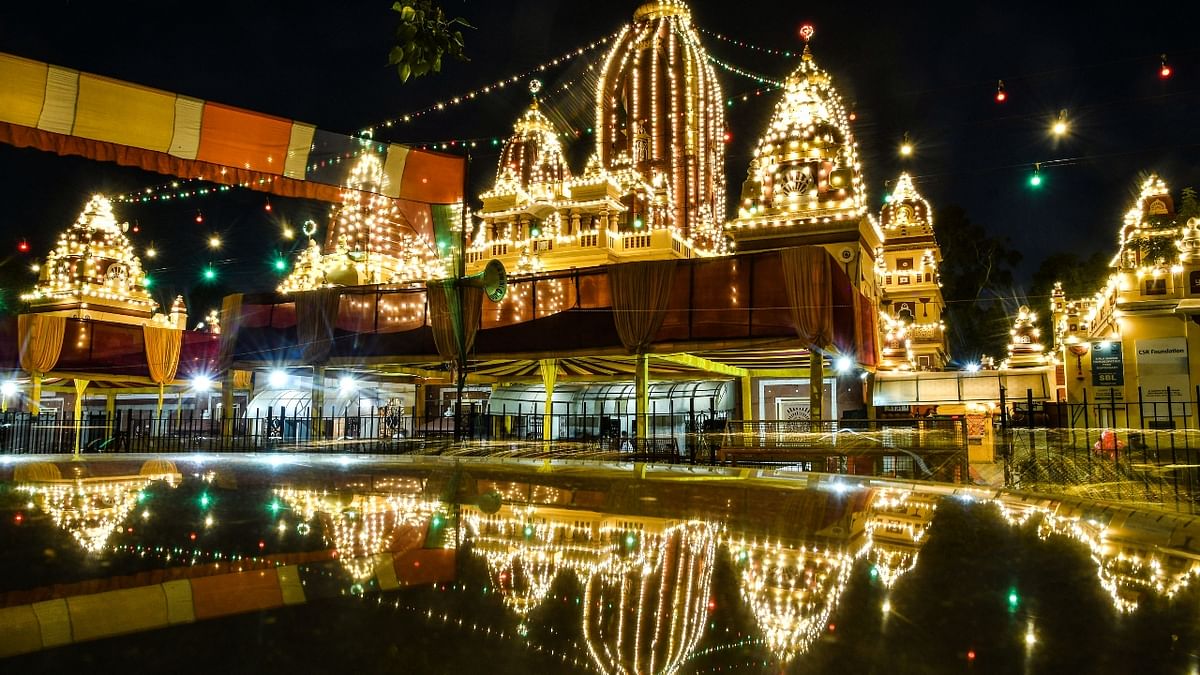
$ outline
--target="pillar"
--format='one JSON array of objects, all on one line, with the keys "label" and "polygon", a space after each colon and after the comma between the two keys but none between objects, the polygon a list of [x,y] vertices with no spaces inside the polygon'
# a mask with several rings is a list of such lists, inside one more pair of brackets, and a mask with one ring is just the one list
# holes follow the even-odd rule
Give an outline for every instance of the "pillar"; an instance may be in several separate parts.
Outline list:
[{"label": "pillar", "polygon": [[83,402],[83,395],[90,381],[83,379],[76,379],[73,381],[76,394],[75,400],[74,417],[74,434],[75,438],[74,447],[74,455],[79,459],[81,448],[81,429]]},{"label": "pillar", "polygon": [[113,390],[106,393],[106,406],[105,410],[106,414],[106,435],[111,437],[114,424],[114,419],[116,411],[116,394]]},{"label": "pillar", "polygon": [[29,402],[29,409],[32,416],[37,417],[40,413],[40,402],[42,390],[42,375],[36,372],[31,374],[31,384],[32,384]]},{"label": "pillar", "polygon": [[823,400],[823,356],[815,349],[810,349],[810,370],[809,374],[810,392],[810,420],[817,421],[823,418],[822,404]]},{"label": "pillar", "polygon": [[232,437],[234,424],[233,413],[234,383],[235,381],[233,369],[228,369],[221,381],[222,424],[221,433],[223,438],[228,438]]},{"label": "pillar", "polygon": [[649,437],[648,413],[649,403],[649,356],[640,352],[637,356],[635,381],[636,399],[636,436],[639,440]]},{"label": "pillar", "polygon": [[425,420],[426,412],[426,384],[422,382],[414,382],[414,389],[415,393],[413,414],[415,422],[421,423]]},{"label": "pillar", "polygon": [[553,441],[553,395],[557,377],[557,359],[540,359],[539,368],[545,390],[542,441]]},{"label": "pillar", "polygon": [[325,366],[314,366],[310,397],[311,423],[311,437],[315,439],[323,437],[323,411],[325,399]]},{"label": "pillar", "polygon": [[753,395],[752,378],[748,375],[740,378],[740,392],[741,396],[740,400],[741,412],[741,416],[744,421],[754,420],[755,416],[753,405]]}]

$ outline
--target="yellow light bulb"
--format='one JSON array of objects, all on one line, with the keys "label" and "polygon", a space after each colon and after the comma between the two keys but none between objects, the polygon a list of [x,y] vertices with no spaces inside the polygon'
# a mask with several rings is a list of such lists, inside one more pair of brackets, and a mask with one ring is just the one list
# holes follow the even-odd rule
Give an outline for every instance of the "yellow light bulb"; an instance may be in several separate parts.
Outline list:
[{"label": "yellow light bulb", "polygon": [[220,237],[212,234],[208,240],[208,246],[213,249],[221,248],[222,243]]}]

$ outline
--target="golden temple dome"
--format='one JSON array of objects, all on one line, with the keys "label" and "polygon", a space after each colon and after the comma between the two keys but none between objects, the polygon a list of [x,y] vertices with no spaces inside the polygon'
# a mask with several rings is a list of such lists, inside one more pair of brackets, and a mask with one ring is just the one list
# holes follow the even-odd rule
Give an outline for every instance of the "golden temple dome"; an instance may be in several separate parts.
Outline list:
[{"label": "golden temple dome", "polygon": [[739,214],[743,218],[773,215],[793,220],[850,220],[866,215],[862,172],[846,109],[829,75],[816,64],[807,45],[800,65],[786,79],[782,98],[755,150],[748,178],[744,184]]},{"label": "golden temple dome", "polygon": [[75,223],[60,235],[57,243],[41,267],[38,283],[32,291],[22,296],[37,311],[88,309],[127,315],[137,319],[148,319],[157,305],[146,290],[146,279],[140,259],[126,235],[128,223],[118,223],[110,199],[96,194],[88,202]]},{"label": "golden temple dome", "polygon": [[571,179],[571,174],[559,136],[552,123],[541,110],[536,95],[542,85],[535,79],[530,87],[535,96],[533,103],[515,123],[513,134],[505,141],[500,157],[492,193],[502,193],[514,192],[518,189],[537,193],[533,196],[552,199],[562,194],[564,184]]},{"label": "golden temple dome", "polygon": [[933,223],[932,210],[928,201],[917,191],[910,175],[906,172],[899,176],[881,211],[881,225],[889,238],[895,237],[933,236]]}]

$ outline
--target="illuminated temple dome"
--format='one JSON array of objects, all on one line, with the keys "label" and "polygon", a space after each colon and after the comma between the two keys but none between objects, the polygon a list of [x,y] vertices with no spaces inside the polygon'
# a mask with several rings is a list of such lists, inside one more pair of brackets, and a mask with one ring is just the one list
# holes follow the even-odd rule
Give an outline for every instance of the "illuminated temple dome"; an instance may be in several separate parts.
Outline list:
[{"label": "illuminated temple dome", "polygon": [[310,237],[307,248],[299,255],[293,270],[280,286],[280,292],[296,292],[331,286],[370,284],[400,284],[445,276],[445,263],[430,238],[411,223],[396,199],[384,195],[389,181],[382,159],[374,153],[365,152],[354,166],[347,181],[342,204],[336,208],[331,218],[324,248],[311,238],[315,230],[305,230]]},{"label": "illuminated temple dome", "polygon": [[[537,98],[514,126],[514,133],[505,143],[501,153],[493,190],[481,196],[485,199],[493,195],[521,194],[527,200],[552,200],[563,196],[565,183],[570,180],[571,174],[558,134],[550,120],[542,113]],[[535,80],[530,87],[535,96],[541,85]]]},{"label": "illuminated temple dome", "polygon": [[[74,224],[60,235],[56,245],[40,268],[38,282],[33,290],[22,296],[34,312],[65,313],[69,315],[111,320],[123,323],[147,323],[154,320],[156,304],[149,294],[141,261],[126,235],[129,223],[118,223],[109,198],[98,195],[91,198]],[[186,320],[186,314],[176,313],[170,319],[181,327]],[[167,321],[167,317],[159,315],[156,320]]]},{"label": "illuminated temple dome", "polygon": [[[867,214],[861,165],[846,110],[829,74],[817,66],[807,45],[800,64],[786,79],[782,98],[755,150],[747,178],[743,185],[738,218],[726,227],[742,249],[742,239],[776,237],[815,230],[830,230],[855,228]],[[805,26],[805,38],[811,37],[811,30]]]},{"label": "illuminated temple dome", "polygon": [[721,249],[720,226],[725,209],[723,98],[719,82],[691,19],[689,7],[679,0],[661,0],[644,4],[635,11],[633,23],[622,31],[607,54],[596,94],[597,152],[601,166],[608,171],[636,170],[627,174],[624,182],[645,181],[653,187],[653,205],[635,200],[631,207],[635,216],[653,226],[663,223],[674,226],[685,238],[693,239],[698,250]]}]

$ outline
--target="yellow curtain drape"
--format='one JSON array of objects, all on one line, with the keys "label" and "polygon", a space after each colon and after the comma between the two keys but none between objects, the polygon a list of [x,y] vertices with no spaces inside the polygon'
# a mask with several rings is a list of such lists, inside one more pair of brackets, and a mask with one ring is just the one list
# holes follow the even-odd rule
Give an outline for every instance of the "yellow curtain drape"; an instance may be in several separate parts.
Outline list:
[{"label": "yellow curtain drape", "polygon": [[341,295],[340,289],[332,288],[325,288],[296,294],[296,307],[297,335],[304,363],[312,365],[322,364],[327,361],[333,348],[334,330],[337,318]]},{"label": "yellow curtain drape", "polygon": [[164,385],[173,381],[177,374],[181,350],[182,330],[160,326],[143,325],[143,332],[145,347],[145,352],[150,379],[157,384]]},{"label": "yellow curtain drape", "polygon": [[617,264],[608,266],[608,272],[613,308],[614,323],[621,341],[630,353],[642,352],[653,340],[664,320],[676,268],[676,260],[665,260]]},{"label": "yellow curtain drape", "polygon": [[38,314],[25,314],[18,317],[19,347],[19,358],[22,369],[34,375],[39,376],[52,370],[60,356],[65,332],[66,318],[61,316],[54,316]]},{"label": "yellow curtain drape", "polygon": [[793,324],[799,337],[807,346],[819,349],[827,349],[833,342],[834,329],[833,320],[831,258],[822,247],[806,246],[780,250],[782,271]]},{"label": "yellow curtain drape", "polygon": [[223,298],[220,314],[220,320],[221,330],[218,357],[218,372],[222,373],[228,370],[234,359],[234,353],[241,322],[243,294],[231,294]]},{"label": "yellow curtain drape", "polygon": [[233,389],[247,390],[252,388],[252,371],[236,370],[233,373]]},{"label": "yellow curtain drape", "polygon": [[[427,289],[428,316],[437,350],[442,359],[452,361],[458,358],[455,324],[458,320],[458,296],[453,280],[428,282]],[[462,315],[463,323],[462,328],[464,337],[463,348],[468,354],[473,350],[475,338],[481,322],[482,314],[483,289],[476,286],[464,286],[462,290],[463,308]]]}]

